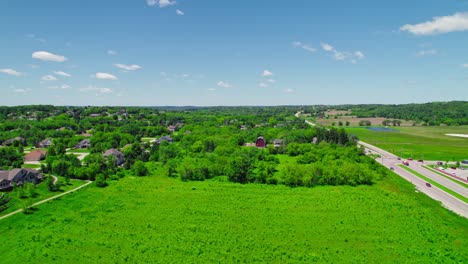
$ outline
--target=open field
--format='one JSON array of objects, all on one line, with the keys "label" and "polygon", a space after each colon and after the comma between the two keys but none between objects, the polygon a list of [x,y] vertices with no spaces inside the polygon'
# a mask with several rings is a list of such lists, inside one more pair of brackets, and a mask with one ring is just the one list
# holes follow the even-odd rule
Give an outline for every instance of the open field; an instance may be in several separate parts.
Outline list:
[{"label": "open field", "polygon": [[463,133],[468,131],[468,126],[451,127],[445,126],[439,127],[400,127],[394,128],[398,131],[372,131],[365,128],[346,128],[349,133],[358,136],[360,140],[364,141],[393,153],[394,154],[403,158],[407,158],[411,157],[415,159],[431,160],[452,161],[462,160],[468,158],[468,139],[464,138],[454,137],[444,135],[450,133]]},{"label": "open field", "polygon": [[49,203],[38,206],[32,215],[17,214],[0,222],[1,239],[11,245],[10,249],[0,252],[2,263],[77,263],[123,263],[174,262],[178,263],[239,262],[287,263],[294,262],[310,263],[314,261],[327,262],[365,262],[394,263],[415,262],[420,263],[463,262],[468,256],[468,220],[455,215],[421,193],[416,193],[412,185],[393,174],[374,186],[297,188],[253,184],[243,185],[224,182],[207,181],[203,182],[186,182],[161,176],[154,176],[143,178],[126,177],[103,189],[92,186]]},{"label": "open field", "polygon": [[[79,186],[85,183],[84,181],[71,179],[69,185],[65,185],[61,186],[60,191],[54,192],[49,191],[47,185],[46,180],[36,186],[36,195],[33,197],[30,196],[26,190],[25,194],[26,198],[19,198],[20,187],[13,191],[8,193],[12,198],[12,199],[9,203],[11,206],[6,210],[0,213],[0,216],[2,216],[22,208],[26,205],[29,205],[64,192],[70,190]],[[65,179],[59,176],[58,178],[59,182],[64,183]]]},{"label": "open field", "polygon": [[[370,121],[373,126],[383,125],[382,124],[383,121],[388,119],[389,118],[384,118],[378,117],[374,118],[368,117],[370,118],[360,118],[353,116],[335,116],[337,117],[335,120],[334,116],[330,116],[327,120],[327,118],[319,118],[311,119],[311,121],[324,126],[331,126],[334,122],[336,127],[337,125],[338,127],[338,122],[342,122],[344,126],[347,121],[350,122],[350,126],[358,126],[360,121],[365,120],[366,120]],[[405,127],[413,126],[413,121],[400,120],[401,122],[401,126]]]}]

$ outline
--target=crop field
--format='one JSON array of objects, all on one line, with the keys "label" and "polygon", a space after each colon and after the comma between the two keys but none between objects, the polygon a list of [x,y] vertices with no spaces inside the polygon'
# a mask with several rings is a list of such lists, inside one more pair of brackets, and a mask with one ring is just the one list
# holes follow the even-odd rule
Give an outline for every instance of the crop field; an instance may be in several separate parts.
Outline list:
[{"label": "crop field", "polygon": [[468,220],[453,214],[423,194],[414,192],[414,187],[397,176],[393,174],[375,185],[354,187],[346,186],[336,187],[328,186],[305,188],[252,184],[244,185],[218,181],[186,182],[162,176],[137,177],[126,177],[103,189],[92,186],[39,206],[31,215],[18,214],[0,222],[0,241],[10,249],[0,251],[1,263],[148,263],[152,262],[171,263],[223,263],[240,262],[285,263],[338,262],[403,263],[460,263],[468,259]]},{"label": "crop field", "polygon": [[[340,121],[343,123],[343,127],[348,121],[350,124],[350,126],[358,126],[360,121],[365,120],[366,120],[370,121],[373,126],[383,125],[382,124],[383,120],[388,120],[388,118],[377,117],[373,118],[372,117],[366,118],[360,118],[353,116],[336,116],[336,119],[334,118],[335,116],[331,116],[328,118],[318,118],[312,119],[310,120],[318,124],[326,126],[330,126],[334,123],[336,127]],[[401,126],[407,127],[413,125],[413,121],[399,120],[402,121]]]},{"label": "crop field", "polygon": [[348,133],[358,136],[361,140],[386,150],[403,158],[407,158],[411,157],[415,159],[450,161],[459,161],[464,159],[468,159],[468,139],[464,138],[447,136],[444,134],[468,134],[468,126],[460,126],[458,127],[400,127],[394,128],[398,131],[372,131],[366,128],[347,128]]}]

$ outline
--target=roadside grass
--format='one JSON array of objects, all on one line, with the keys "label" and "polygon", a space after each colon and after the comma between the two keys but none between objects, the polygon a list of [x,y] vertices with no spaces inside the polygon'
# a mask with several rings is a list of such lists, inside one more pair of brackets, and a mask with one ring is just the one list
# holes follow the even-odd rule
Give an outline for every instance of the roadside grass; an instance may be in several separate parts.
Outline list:
[{"label": "roadside grass", "polygon": [[91,187],[39,206],[32,215],[17,214],[0,222],[1,239],[14,246],[0,253],[2,263],[97,263],[150,263],[155,261],[165,263],[230,263],[234,262],[255,263],[307,263],[316,262],[339,263],[345,262],[396,263],[414,262],[421,263],[463,263],[468,258],[468,220],[449,211],[422,193],[415,193],[412,185],[393,173],[373,186],[322,186],[311,188],[290,188],[282,185],[238,184],[217,181],[185,182],[164,176],[126,177],[117,181],[111,181],[106,188]]},{"label": "roadside grass", "polygon": [[393,132],[383,131],[372,131],[368,129],[360,127],[346,128],[347,132],[355,135],[361,140],[386,150],[394,154],[403,158],[410,158],[428,160],[455,161],[467,159],[468,139],[446,136],[445,134],[453,133],[456,134],[468,133],[468,126],[461,126],[459,127],[392,127],[397,130]]},{"label": "roadside grass", "polygon": [[435,173],[448,179],[466,188],[468,188],[468,184],[465,183],[461,181],[459,181],[449,176],[439,172],[436,170],[428,166],[422,166],[425,168],[430,171]]},{"label": "roadside grass", "polygon": [[[32,197],[26,190],[24,193],[25,197],[19,198],[21,191],[18,189],[13,190],[13,191],[6,193],[13,199],[8,203],[12,205],[6,210],[0,213],[0,216],[2,216],[17,210],[23,208],[28,205],[30,205],[45,199],[56,195],[66,191],[70,190],[79,186],[86,183],[85,181],[71,179],[69,185],[62,185],[59,191],[53,192],[49,191],[45,178],[44,181],[36,185],[35,192],[37,193]],[[65,178],[57,176],[58,182],[65,183]],[[19,188],[23,187],[18,187]]]},{"label": "roadside grass", "polygon": [[90,150],[85,148],[81,149],[72,149],[67,151],[67,154],[74,153],[90,153]]},{"label": "roadside grass", "polygon": [[399,164],[398,166],[409,172],[422,179],[425,181],[426,181],[444,191],[448,193],[466,203],[468,203],[468,198],[465,197],[438,183],[429,178],[428,178],[421,174],[415,171],[404,165]]}]

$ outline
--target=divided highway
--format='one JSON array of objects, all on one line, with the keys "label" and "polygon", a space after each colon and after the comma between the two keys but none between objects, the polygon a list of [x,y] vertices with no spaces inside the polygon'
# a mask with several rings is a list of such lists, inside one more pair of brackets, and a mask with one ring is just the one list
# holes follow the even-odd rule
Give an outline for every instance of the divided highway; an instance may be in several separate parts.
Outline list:
[{"label": "divided highway", "polygon": [[[357,143],[374,153],[378,153],[381,157],[376,160],[387,168],[393,168],[395,172],[403,178],[411,182],[420,191],[424,193],[433,199],[441,202],[445,207],[462,216],[468,219],[468,204],[440,189],[434,186],[430,187],[426,186],[426,181],[399,167],[402,162],[397,156],[389,152],[364,142],[360,141]],[[409,161],[409,167],[413,170],[456,192],[465,197],[468,197],[468,189],[444,177],[430,171],[422,167],[421,163],[414,161]]]}]

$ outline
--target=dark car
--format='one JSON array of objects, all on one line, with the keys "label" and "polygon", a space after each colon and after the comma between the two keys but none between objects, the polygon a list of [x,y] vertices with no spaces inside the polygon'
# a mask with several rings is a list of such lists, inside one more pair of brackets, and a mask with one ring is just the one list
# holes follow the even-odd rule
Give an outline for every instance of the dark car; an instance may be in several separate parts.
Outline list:
[{"label": "dark car", "polygon": [[390,168],[393,172],[394,168],[394,167],[390,167]]},{"label": "dark car", "polygon": [[423,162],[423,160],[418,160],[418,162]]},{"label": "dark car", "polygon": [[426,182],[426,186],[429,187],[431,187],[431,184]]},{"label": "dark car", "polygon": [[398,156],[397,160],[401,160],[400,156],[399,158]]}]

